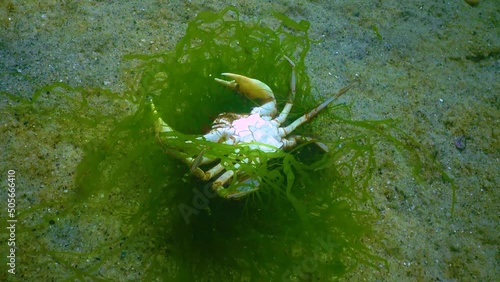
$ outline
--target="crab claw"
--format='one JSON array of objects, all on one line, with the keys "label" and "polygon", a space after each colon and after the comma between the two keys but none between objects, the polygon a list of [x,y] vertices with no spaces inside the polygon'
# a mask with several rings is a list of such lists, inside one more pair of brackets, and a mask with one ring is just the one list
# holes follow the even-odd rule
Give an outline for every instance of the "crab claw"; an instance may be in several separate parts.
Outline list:
[{"label": "crab claw", "polygon": [[222,73],[222,75],[233,79],[232,81],[226,81],[221,79],[215,78],[215,81],[229,88],[242,94],[251,99],[261,99],[262,101],[275,100],[274,94],[268,85],[256,79],[255,79],[240,75],[231,73]]},{"label": "crab claw", "polygon": [[266,84],[256,79],[255,79],[240,75],[231,73],[222,73],[222,75],[233,79],[232,81],[228,81],[216,78],[215,77],[215,81],[229,88],[242,94],[251,99],[260,99],[262,103],[261,107],[257,107],[252,110],[251,115],[256,113],[262,116],[268,116],[273,117],[276,113],[276,103],[274,95],[270,87]]}]

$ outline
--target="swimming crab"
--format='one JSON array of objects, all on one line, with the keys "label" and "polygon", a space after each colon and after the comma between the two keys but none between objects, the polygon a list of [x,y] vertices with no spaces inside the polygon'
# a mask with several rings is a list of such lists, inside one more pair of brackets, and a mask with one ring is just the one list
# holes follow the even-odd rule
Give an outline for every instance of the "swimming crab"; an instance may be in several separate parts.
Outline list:
[{"label": "swimming crab", "polygon": [[[326,152],[328,148],[323,143],[315,142],[312,138],[290,134],[299,126],[310,120],[333,101],[348,90],[351,86],[346,87],[307,113],[285,126],[281,126],[286,120],[292,108],[296,90],[296,84],[295,65],[291,59],[285,56],[291,67],[290,91],[288,100],[283,109],[278,115],[276,99],[270,87],[264,83],[256,79],[233,73],[223,73],[220,75],[233,79],[229,82],[215,77],[215,81],[251,99],[260,99],[260,106],[254,107],[249,114],[231,113],[222,113],[215,119],[209,132],[205,135],[196,137],[195,139],[230,145],[245,145],[252,150],[258,150],[267,153],[290,149],[296,146],[298,142],[310,141],[314,143]],[[190,168],[190,173],[204,181],[212,181],[211,187],[219,196],[229,199],[238,199],[258,190],[260,186],[260,179],[255,176],[251,177],[238,170],[241,164],[258,164],[259,159],[240,158],[238,163],[232,165],[230,170],[227,163],[222,163],[219,158],[204,157],[207,148],[202,149],[196,154],[192,155],[177,148],[166,148],[167,153],[186,163]],[[155,125],[156,136],[161,144],[168,144],[168,140],[179,138],[175,135],[162,134],[175,132],[158,114],[153,103],[151,103],[153,113],[158,116]],[[226,189],[234,178],[236,182],[236,189]],[[199,167],[206,165],[214,165],[205,171]],[[185,141],[185,143],[192,143],[192,141]],[[235,149],[237,153],[239,149]]]}]

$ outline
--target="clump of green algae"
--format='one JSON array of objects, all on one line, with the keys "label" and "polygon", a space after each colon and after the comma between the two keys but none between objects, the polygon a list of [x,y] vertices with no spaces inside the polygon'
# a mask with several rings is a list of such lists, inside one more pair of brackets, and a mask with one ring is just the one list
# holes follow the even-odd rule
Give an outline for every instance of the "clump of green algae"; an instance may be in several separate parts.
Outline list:
[{"label": "clump of green algae", "polygon": [[[247,112],[254,104],[241,98],[213,82],[213,78],[223,72],[240,73],[266,82],[274,91],[280,106],[287,100],[291,66],[283,59],[284,54],[293,58],[296,64],[298,86],[295,106],[290,119],[300,116],[319,103],[312,96],[308,77],[305,71],[304,60],[309,48],[308,21],[295,22],[280,14],[275,15],[276,29],[262,22],[248,24],[240,19],[235,8],[228,8],[219,13],[202,12],[188,26],[185,37],[179,42],[175,51],[154,55],[128,55],[126,59],[140,60],[139,83],[128,95],[116,96],[104,91],[73,89],[63,84],[47,86],[36,94],[32,101],[24,103],[35,109],[46,93],[74,92],[76,99],[64,94],[68,104],[73,105],[73,112],[60,109],[54,118],[64,119],[69,129],[79,123],[82,130],[112,120],[105,138],[92,139],[84,149],[84,158],[78,165],[75,180],[77,192],[73,203],[75,207],[94,207],[85,209],[86,214],[103,212],[92,204],[97,198],[122,200],[104,201],[106,211],[112,211],[120,221],[120,227],[111,241],[86,249],[85,255],[99,259],[82,270],[63,263],[71,275],[68,279],[113,278],[112,266],[117,259],[123,264],[142,265],[139,277],[144,280],[162,277],[182,280],[213,280],[310,279],[329,280],[341,277],[361,264],[379,268],[386,260],[372,254],[361,240],[372,235],[371,224],[377,216],[367,187],[377,166],[374,151],[381,140],[392,143],[398,150],[405,152],[417,176],[429,154],[407,135],[397,130],[393,121],[355,121],[350,118],[350,105],[330,106],[329,118],[353,131],[344,139],[327,142],[331,150],[328,154],[310,158],[310,146],[302,146],[292,152],[280,152],[270,158],[269,166],[245,167],[248,173],[261,176],[264,181],[262,191],[244,201],[234,202],[213,198],[187,222],[178,207],[183,204],[191,205],[195,191],[203,191],[205,184],[187,175],[188,168],[163,153],[160,145],[156,142],[153,127],[155,117],[149,107],[149,98],[153,100],[163,119],[181,133],[200,135],[220,112]],[[97,93],[109,99],[127,99],[137,107],[134,114],[114,119],[110,114],[91,112],[86,96],[96,97]],[[40,245],[57,261],[64,261],[72,254],[66,250],[51,250],[51,243]],[[226,156],[226,149],[213,144],[210,154]],[[127,253],[137,254],[141,258],[131,259]],[[77,208],[67,208],[68,217]],[[41,114],[50,116],[50,112],[41,110]],[[445,181],[451,181],[442,172]]]}]

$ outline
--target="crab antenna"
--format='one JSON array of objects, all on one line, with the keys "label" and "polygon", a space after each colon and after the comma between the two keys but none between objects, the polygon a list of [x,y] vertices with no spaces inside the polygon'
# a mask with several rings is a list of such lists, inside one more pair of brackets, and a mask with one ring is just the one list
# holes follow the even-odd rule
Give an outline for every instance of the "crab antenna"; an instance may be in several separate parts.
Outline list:
[{"label": "crab antenna", "polygon": [[283,137],[288,135],[289,134],[298,127],[308,121],[314,117],[329,104],[337,99],[350,89],[354,85],[352,84],[340,90],[335,96],[331,97],[309,112],[300,117],[293,122],[289,125],[284,128],[280,128],[279,134]]}]

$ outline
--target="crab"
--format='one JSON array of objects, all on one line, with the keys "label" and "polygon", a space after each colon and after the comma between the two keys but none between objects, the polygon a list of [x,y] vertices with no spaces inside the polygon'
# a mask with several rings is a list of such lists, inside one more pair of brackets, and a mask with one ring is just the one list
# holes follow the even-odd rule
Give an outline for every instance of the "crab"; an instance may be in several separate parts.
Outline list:
[{"label": "crab", "polygon": [[[252,150],[258,150],[262,153],[270,153],[294,148],[300,142],[313,142],[323,151],[328,152],[327,146],[308,137],[290,134],[301,125],[310,120],[328,105],[348,90],[351,86],[346,87],[310,111],[286,126],[282,126],[291,111],[296,91],[296,85],[295,64],[291,59],[285,56],[291,67],[290,91],[288,99],[282,111],[278,114],[276,99],[272,90],[268,85],[256,79],[233,73],[224,73],[220,74],[233,80],[228,81],[215,77],[215,81],[253,100],[260,100],[260,106],[254,107],[249,114],[233,113],[222,113],[215,119],[209,132],[194,139],[235,146],[245,145]],[[260,179],[255,176],[251,177],[238,170],[242,163],[260,162],[258,158],[253,160],[246,158],[240,158],[240,163],[235,164],[229,169],[227,164],[221,163],[220,158],[205,157],[206,147],[197,154],[192,155],[176,148],[168,148],[167,153],[186,163],[190,168],[190,173],[202,180],[211,183],[211,187],[219,196],[229,199],[238,199],[260,190]],[[151,102],[153,113],[158,116],[155,125],[155,131],[160,144],[167,144],[169,140],[178,138],[174,135],[162,134],[176,132],[158,114],[153,103]],[[237,189],[227,189],[233,178],[236,178]],[[212,168],[205,170],[199,167],[207,165]],[[192,143],[192,141],[185,141],[185,143]],[[239,149],[235,149],[237,153]]]}]

